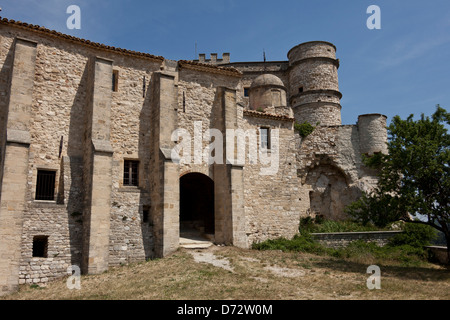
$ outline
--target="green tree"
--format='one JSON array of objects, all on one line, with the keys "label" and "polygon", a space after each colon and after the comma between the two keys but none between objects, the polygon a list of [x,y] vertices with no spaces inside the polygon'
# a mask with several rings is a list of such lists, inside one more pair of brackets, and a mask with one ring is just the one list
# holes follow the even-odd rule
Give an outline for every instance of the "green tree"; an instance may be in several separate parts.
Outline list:
[{"label": "green tree", "polygon": [[369,194],[365,193],[360,199],[345,209],[348,213],[361,222],[365,223],[372,222],[380,227],[392,222],[401,220],[408,222],[426,224],[442,232],[446,237],[448,257],[450,262],[450,137],[445,125],[450,125],[450,114],[438,105],[435,113],[431,117],[426,117],[422,114],[420,119],[415,121],[412,114],[406,120],[402,120],[399,116],[395,116],[388,128],[389,137],[388,144],[388,154],[376,154],[364,159],[366,166],[379,169],[379,180],[375,189]]}]

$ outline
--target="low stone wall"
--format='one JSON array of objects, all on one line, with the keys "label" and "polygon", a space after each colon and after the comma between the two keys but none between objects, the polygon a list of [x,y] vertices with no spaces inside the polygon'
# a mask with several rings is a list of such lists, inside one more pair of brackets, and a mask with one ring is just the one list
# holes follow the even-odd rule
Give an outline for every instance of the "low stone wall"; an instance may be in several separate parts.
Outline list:
[{"label": "low stone wall", "polygon": [[439,262],[439,263],[446,264],[450,264],[450,262],[448,259],[447,251],[447,247],[443,246],[426,246],[428,247],[424,247],[429,250]]},{"label": "low stone wall", "polygon": [[386,245],[391,238],[398,234],[404,231],[376,231],[374,232],[352,232],[330,233],[313,233],[312,235],[314,239],[326,247],[337,248],[345,247],[352,242],[358,240],[362,240],[366,242],[374,242],[381,246]]}]

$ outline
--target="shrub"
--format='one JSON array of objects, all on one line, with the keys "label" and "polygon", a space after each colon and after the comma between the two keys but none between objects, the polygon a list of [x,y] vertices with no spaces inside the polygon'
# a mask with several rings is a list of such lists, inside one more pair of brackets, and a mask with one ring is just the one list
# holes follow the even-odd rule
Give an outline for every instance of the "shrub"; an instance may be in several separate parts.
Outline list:
[{"label": "shrub", "polygon": [[321,255],[328,255],[336,258],[345,259],[361,263],[382,264],[385,262],[393,262],[405,266],[419,266],[425,262],[427,258],[427,253],[423,246],[428,245],[435,235],[434,229],[428,226],[419,224],[407,223],[404,227],[404,233],[397,235],[389,241],[388,245],[381,247],[373,242],[367,242],[360,240],[351,242],[347,247],[335,249],[328,248],[315,241],[311,236],[311,232],[338,232],[359,231],[380,230],[373,226],[363,225],[350,221],[342,221],[338,222],[334,221],[326,220],[320,217],[314,219],[310,217],[301,218],[300,224],[301,234],[294,236],[291,240],[284,238],[275,239],[253,244],[252,248],[256,250],[280,250],[284,252],[303,252]]},{"label": "shrub", "polygon": [[390,246],[399,246],[408,245],[415,248],[422,248],[425,246],[430,245],[432,241],[436,239],[437,233],[435,229],[430,226],[422,224],[414,223],[407,223],[404,227],[404,232],[397,235],[390,240],[388,244]]},{"label": "shrub", "polygon": [[421,248],[417,248],[409,245],[393,246],[387,246],[381,247],[374,243],[369,243],[359,240],[351,243],[345,248],[336,249],[333,256],[366,263],[376,263],[378,264],[386,262],[396,262],[403,266],[419,266],[426,260],[427,256],[426,251]]},{"label": "shrub", "polygon": [[284,238],[280,238],[272,240],[267,240],[263,242],[259,243],[255,243],[252,245],[252,249],[259,250],[280,250],[284,252],[304,252],[322,255],[329,252],[328,248],[327,248],[316,242],[312,238],[308,233],[303,234],[294,236],[291,240]]},{"label": "shrub", "polygon": [[304,138],[311,134],[314,131],[315,127],[310,124],[311,123],[305,122],[301,124],[295,122],[294,127],[295,131],[299,132],[299,135]]}]

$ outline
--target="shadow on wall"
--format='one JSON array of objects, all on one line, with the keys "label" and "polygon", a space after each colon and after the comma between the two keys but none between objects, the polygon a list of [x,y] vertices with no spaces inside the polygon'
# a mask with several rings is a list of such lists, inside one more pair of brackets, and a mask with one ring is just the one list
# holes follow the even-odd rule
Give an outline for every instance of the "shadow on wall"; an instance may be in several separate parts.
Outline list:
[{"label": "shadow on wall", "polygon": [[3,169],[4,159],[6,144],[6,130],[7,124],[8,112],[10,85],[10,76],[12,69],[13,65],[14,43],[13,43],[10,48],[8,52],[4,63],[0,72],[0,202],[1,200],[1,195],[3,175]]},{"label": "shadow on wall", "polygon": [[[64,190],[64,195],[66,199],[69,229],[71,257],[72,265],[76,265],[81,266],[82,252],[83,216],[84,201],[83,164],[83,145],[85,130],[85,118],[87,102],[87,96],[86,92],[88,84],[89,63],[87,61],[70,113],[70,122],[67,152],[68,156],[62,159],[64,170],[61,170],[61,174],[60,181],[64,180],[64,186],[68,190]],[[64,179],[64,175],[69,178]]]},{"label": "shadow on wall", "polygon": [[143,170],[143,174],[144,180],[140,190],[139,206],[141,221],[141,231],[144,250],[146,260],[154,258],[153,231],[153,227],[150,215],[150,208],[151,204],[150,199],[150,187],[149,174],[150,176],[149,168],[152,155],[151,148],[151,137],[150,133],[151,113],[151,82],[145,93],[145,99],[140,114],[138,155],[140,160],[140,169]]}]

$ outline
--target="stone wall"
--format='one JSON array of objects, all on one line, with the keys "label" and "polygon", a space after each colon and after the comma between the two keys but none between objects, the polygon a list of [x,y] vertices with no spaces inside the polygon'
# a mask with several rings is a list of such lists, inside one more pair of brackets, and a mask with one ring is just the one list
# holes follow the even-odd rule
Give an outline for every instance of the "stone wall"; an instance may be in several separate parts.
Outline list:
[{"label": "stone wall", "polygon": [[[243,116],[243,129],[256,131],[257,147],[260,148],[258,129],[264,127],[279,130],[279,153],[275,154],[275,144],[268,155],[278,157],[277,170],[272,174],[266,175],[262,173],[262,169],[268,168],[270,164],[262,164],[259,157],[256,163],[251,164],[247,150],[246,163],[244,170],[245,210],[248,240],[249,244],[282,236],[291,237],[297,233],[302,207],[306,206],[305,200],[307,200],[302,191],[300,181],[297,177],[297,163],[295,157],[298,138],[294,135],[293,126],[293,121],[286,121],[249,116]],[[252,151],[258,155],[260,149]]]},{"label": "stone wall", "polygon": [[[111,214],[110,247],[110,265],[117,265],[137,261],[141,261],[154,257],[154,250],[153,227],[150,221],[144,223],[143,216],[144,208],[151,207],[149,177],[149,164],[151,160],[150,145],[150,129],[151,125],[150,112],[150,101],[151,97],[150,82],[152,74],[160,69],[160,64],[142,59],[135,59],[119,56],[114,59],[113,70],[118,72],[118,84],[117,91],[112,91],[111,118],[111,145],[114,150],[112,172]],[[134,160],[139,161],[139,186],[123,186],[123,180],[124,160]]]},{"label": "stone wall", "polygon": [[309,202],[307,211],[301,214],[312,215],[320,214],[331,219],[345,219],[344,208],[359,197],[362,191],[369,191],[376,183],[376,172],[365,167],[362,162],[360,149],[358,127],[348,125],[344,126],[316,127],[312,134],[302,139],[297,155],[298,167],[298,175],[302,182],[303,187],[308,194]]},{"label": "stone wall", "polygon": [[426,246],[425,248],[429,250],[431,254],[439,263],[446,264],[450,264],[450,262],[448,256],[447,247],[445,246]]},{"label": "stone wall", "polygon": [[336,49],[332,44],[324,42],[309,42],[297,46],[291,49],[288,54],[290,68],[289,73],[290,102],[293,108],[297,122],[302,123],[306,121],[314,125],[318,123],[323,126],[336,125],[341,125],[340,106],[340,99],[342,96],[339,91],[338,72],[339,63],[336,59]]},{"label": "stone wall", "polygon": [[[151,73],[160,68],[161,63],[97,50],[24,30],[2,26],[1,32],[2,42],[0,53],[0,91],[7,92],[13,51],[14,36],[25,37],[37,42],[37,48],[34,87],[31,108],[33,116],[30,129],[31,138],[29,167],[27,171],[27,209],[24,213],[24,222],[20,282],[42,282],[67,274],[67,266],[81,264],[81,239],[83,203],[83,148],[88,82],[88,61],[90,57],[101,55],[112,60],[114,69],[119,70],[119,90],[112,93],[111,114],[111,143],[114,149],[114,154],[111,205],[111,219],[110,246],[111,266],[130,261],[140,261],[153,255],[151,225],[142,223],[143,206],[149,205],[148,186],[144,169],[148,162],[145,141],[148,124],[144,110],[146,99],[144,87],[148,88]],[[57,199],[50,204],[34,201],[37,169],[49,169],[57,171],[56,191]],[[137,158],[141,160],[142,188],[128,192],[122,192],[123,158]],[[48,259],[32,258],[31,248],[34,235],[48,235],[51,251]],[[1,107],[0,121],[6,121],[5,107],[8,95],[2,94],[0,98]],[[2,129],[1,137],[4,142]]]},{"label": "stone wall", "polygon": [[16,289],[19,283],[21,238],[23,230],[24,216],[26,209],[27,187],[26,179],[28,171],[28,163],[30,156],[30,128],[32,121],[31,107],[34,84],[37,44],[38,43],[17,37],[11,47],[14,53],[7,87],[10,95],[6,107],[6,134],[4,138],[5,146],[1,146],[4,153],[2,163],[4,167],[0,168],[3,171],[0,208],[0,254],[0,295]]},{"label": "stone wall", "polygon": [[[179,246],[179,177],[192,171],[208,175],[215,182],[216,241],[246,247],[255,242],[278,237],[291,237],[297,233],[300,216],[326,213],[334,218],[342,218],[342,208],[376,183],[376,173],[363,167],[361,153],[382,152],[386,134],[382,116],[361,116],[357,126],[341,126],[341,108],[337,72],[339,61],[335,59],[335,46],[324,42],[313,42],[294,47],[288,54],[289,61],[227,64],[242,71],[183,61],[179,62],[93,43],[28,25],[0,20],[0,47],[0,232],[5,239],[0,245],[1,252],[7,259],[0,260],[0,284],[5,292],[21,283],[41,283],[66,275],[69,265],[83,266],[84,272],[99,273],[111,266],[167,255]],[[256,134],[252,147],[257,157],[252,163],[247,151],[244,163],[208,165],[204,160],[179,164],[170,152],[175,145],[170,136],[175,129],[185,129],[194,140],[195,124],[201,122],[200,135],[210,129],[239,129]],[[244,91],[261,73],[271,73],[280,78],[288,92],[280,91],[281,106],[268,106],[265,114],[248,110],[249,97],[244,97]],[[35,201],[38,169],[56,171],[55,199],[51,201]],[[259,130],[261,126],[279,134],[279,149],[272,139],[268,164],[261,163]],[[139,161],[139,182],[137,186],[123,185],[125,160]],[[301,139],[292,127],[295,121],[321,122],[310,136]],[[47,258],[32,257],[34,236],[48,236]],[[201,138],[201,152],[212,142]],[[223,143],[225,155],[230,138],[225,135]],[[269,174],[264,170],[272,164],[277,167]],[[144,211],[150,214],[149,220],[144,222]],[[301,85],[305,92],[297,92]],[[113,87],[113,74],[117,85]]]},{"label": "stone wall", "polygon": [[313,239],[317,241],[325,246],[333,248],[338,248],[345,247],[354,241],[361,240],[367,242],[373,242],[380,246],[386,245],[391,238],[402,232],[403,231],[378,231],[374,232],[357,232],[335,233],[315,233],[311,234]]},{"label": "stone wall", "polygon": [[208,176],[213,179],[212,165],[211,167],[201,159],[200,163],[195,163],[194,155],[195,123],[201,123],[201,127],[198,127],[201,141],[201,150],[205,150],[211,142],[207,141],[203,141],[203,135],[210,129],[222,129],[222,118],[218,104],[217,97],[217,87],[227,87],[232,89],[236,89],[239,82],[238,78],[232,78],[225,76],[205,73],[193,70],[183,69],[179,71],[178,92],[178,128],[187,130],[192,139],[191,144],[191,154],[192,158],[190,163],[181,163],[181,175],[191,172],[199,172]]},{"label": "stone wall", "polygon": [[332,103],[320,102],[322,103],[315,103],[305,104],[298,106],[294,108],[294,113],[296,121],[301,124],[306,122],[314,126],[324,126],[339,125],[341,122],[341,109],[340,105],[336,105]]},{"label": "stone wall", "polygon": [[383,115],[379,114],[369,114],[365,115],[360,115],[358,118],[358,128],[359,132],[361,149],[361,153],[371,155],[375,153],[388,153],[387,144],[387,136],[386,123],[387,117]]}]

